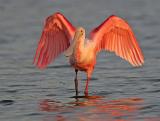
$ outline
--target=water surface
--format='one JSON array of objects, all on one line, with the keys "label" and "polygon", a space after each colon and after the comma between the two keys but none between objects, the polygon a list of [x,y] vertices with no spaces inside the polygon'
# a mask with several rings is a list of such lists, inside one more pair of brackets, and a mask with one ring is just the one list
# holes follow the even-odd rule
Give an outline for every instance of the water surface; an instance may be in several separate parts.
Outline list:
[{"label": "water surface", "polygon": [[[91,121],[95,120],[100,121],[151,121],[159,121],[160,115],[160,53],[160,33],[160,13],[160,1],[158,0],[151,1],[151,0],[98,0],[100,1],[94,0],[41,0],[37,1],[33,0],[1,0],[0,3],[0,81],[0,120],[3,121]],[[69,66],[65,57],[61,56],[45,70],[38,70],[32,64],[33,58],[38,41],[40,37],[44,21],[46,17],[57,11],[61,11],[75,26],[82,26],[87,29],[87,34],[93,28],[97,26],[105,19],[112,14],[118,15],[128,21],[128,23],[132,26],[136,36],[145,56],[145,65],[141,68],[133,68],[128,63],[111,53],[102,52],[97,59],[97,64],[95,68],[89,88],[89,92],[91,96],[98,96],[101,98],[82,98],[76,99],[71,97],[75,95],[74,86],[74,70]],[[85,86],[85,81],[86,77],[84,73],[79,73],[78,77],[80,83],[79,85],[80,95],[83,95],[83,91]]]}]

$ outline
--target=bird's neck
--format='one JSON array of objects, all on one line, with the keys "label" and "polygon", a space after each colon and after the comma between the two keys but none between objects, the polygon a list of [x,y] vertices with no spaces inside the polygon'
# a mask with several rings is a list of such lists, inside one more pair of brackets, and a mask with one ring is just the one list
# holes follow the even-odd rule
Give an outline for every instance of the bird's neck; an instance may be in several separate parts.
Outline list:
[{"label": "bird's neck", "polygon": [[76,38],[75,42],[76,40],[75,44],[74,51],[73,51],[75,56],[79,57],[84,49],[84,43],[85,39],[82,37],[78,37],[80,38]]}]

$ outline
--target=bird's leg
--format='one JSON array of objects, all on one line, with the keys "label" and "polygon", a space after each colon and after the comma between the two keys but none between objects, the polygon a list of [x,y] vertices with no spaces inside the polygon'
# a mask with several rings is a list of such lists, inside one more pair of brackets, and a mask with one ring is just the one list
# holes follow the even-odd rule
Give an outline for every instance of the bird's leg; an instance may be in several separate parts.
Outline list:
[{"label": "bird's leg", "polygon": [[88,85],[90,78],[87,77],[87,81],[86,79],[87,83],[86,81],[85,93],[84,91],[85,96],[88,96]]},{"label": "bird's leg", "polygon": [[76,96],[78,96],[78,82],[77,75],[78,71],[79,70],[75,69],[76,75],[74,82],[75,80],[75,84]]},{"label": "bird's leg", "polygon": [[85,90],[84,92],[85,96],[88,96],[88,84],[90,80],[91,74],[91,72],[87,72],[87,77]]}]

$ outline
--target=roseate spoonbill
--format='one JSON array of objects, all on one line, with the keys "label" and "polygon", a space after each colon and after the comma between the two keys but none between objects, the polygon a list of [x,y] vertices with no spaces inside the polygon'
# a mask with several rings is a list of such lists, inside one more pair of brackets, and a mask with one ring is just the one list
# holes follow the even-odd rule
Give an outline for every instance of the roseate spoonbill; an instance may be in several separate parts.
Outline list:
[{"label": "roseate spoonbill", "polygon": [[85,36],[85,29],[81,27],[75,28],[61,13],[57,12],[47,18],[45,24],[36,52],[34,59],[34,63],[37,67],[42,69],[47,67],[47,65],[51,63],[51,61],[55,60],[56,57],[63,52],[64,52],[65,56],[69,58],[69,61],[71,65],[75,70],[76,75],[75,78],[75,84],[76,96],[78,96],[78,84],[77,75],[78,71],[82,71],[86,72],[87,76],[85,91],[84,92],[85,96],[89,95],[88,94],[88,84],[95,66],[96,62],[96,55],[102,50],[107,50],[111,52],[115,52],[116,55],[119,56],[127,61],[133,66],[141,66],[144,62],[144,58],[141,50],[137,42],[133,32],[131,28],[125,20],[114,15],[113,15],[108,18],[101,24],[97,27],[93,29],[90,33],[89,39],[88,40]]}]

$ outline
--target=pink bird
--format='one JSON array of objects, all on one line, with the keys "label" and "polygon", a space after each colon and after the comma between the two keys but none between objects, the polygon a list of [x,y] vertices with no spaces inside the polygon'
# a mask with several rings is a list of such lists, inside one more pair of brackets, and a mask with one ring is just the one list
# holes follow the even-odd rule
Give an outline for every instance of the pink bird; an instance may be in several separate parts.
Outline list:
[{"label": "pink bird", "polygon": [[89,39],[88,40],[85,36],[85,29],[81,27],[75,28],[61,13],[57,12],[47,18],[45,24],[36,52],[34,59],[34,63],[37,67],[42,69],[47,67],[47,65],[51,63],[57,56],[64,52],[65,56],[69,58],[69,61],[71,65],[75,70],[76,75],[75,78],[75,84],[76,96],[78,96],[78,84],[77,75],[78,71],[82,71],[86,72],[87,76],[85,91],[84,92],[85,96],[88,96],[88,84],[95,66],[96,62],[96,57],[98,53],[102,50],[107,50],[111,52],[115,52],[116,55],[119,56],[130,63],[133,66],[137,66],[135,67],[141,66],[144,62],[144,58],[141,50],[137,42],[134,34],[131,28],[125,20],[114,15],[113,15],[108,18],[101,24],[97,27],[93,29],[90,33]]}]

